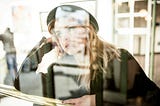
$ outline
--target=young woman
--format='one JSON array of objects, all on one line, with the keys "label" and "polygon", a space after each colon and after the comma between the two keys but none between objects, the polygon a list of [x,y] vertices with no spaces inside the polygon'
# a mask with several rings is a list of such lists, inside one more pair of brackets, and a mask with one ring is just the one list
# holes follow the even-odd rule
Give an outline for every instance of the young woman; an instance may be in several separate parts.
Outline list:
[{"label": "young woman", "polygon": [[[61,98],[64,104],[70,104],[74,106],[122,106],[126,105],[139,106],[156,106],[160,105],[160,90],[145,74],[143,70],[134,58],[129,52],[124,49],[118,49],[112,45],[102,40],[98,37],[97,33],[99,29],[98,24],[95,18],[87,11],[82,8],[76,6],[70,5],[62,5],[54,8],[49,14],[47,20],[48,29],[52,37],[52,43],[54,43],[54,49],[44,55],[41,62],[38,67],[37,72],[42,72],[47,69],[43,67],[49,68],[47,67],[52,63],[59,63],[68,64],[72,66],[76,66],[80,67],[82,66],[86,66],[86,68],[80,72],[75,69],[78,74],[77,79],[80,89],[78,96],[75,92],[71,97],[65,98]],[[67,84],[63,86],[61,85],[58,89],[64,88]],[[58,83],[65,81],[59,78]],[[58,69],[53,69],[53,67],[49,67],[52,68],[54,71]],[[66,70],[68,73],[71,69]],[[63,94],[62,90],[59,95]],[[71,71],[71,73],[75,73],[75,71]],[[56,88],[56,85],[52,86]]]}]

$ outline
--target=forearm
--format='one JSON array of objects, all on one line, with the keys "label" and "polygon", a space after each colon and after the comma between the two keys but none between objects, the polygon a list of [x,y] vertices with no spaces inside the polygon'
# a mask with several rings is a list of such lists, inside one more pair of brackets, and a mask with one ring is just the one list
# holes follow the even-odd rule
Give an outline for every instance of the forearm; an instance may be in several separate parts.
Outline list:
[{"label": "forearm", "polygon": [[[99,106],[103,106],[101,105],[97,105],[96,102],[96,98],[95,100],[96,96],[97,95],[85,95],[79,98],[70,99],[66,100],[63,101],[64,104],[70,104],[74,106],[97,106],[95,105]],[[98,99],[99,99],[99,98],[98,97]]]}]

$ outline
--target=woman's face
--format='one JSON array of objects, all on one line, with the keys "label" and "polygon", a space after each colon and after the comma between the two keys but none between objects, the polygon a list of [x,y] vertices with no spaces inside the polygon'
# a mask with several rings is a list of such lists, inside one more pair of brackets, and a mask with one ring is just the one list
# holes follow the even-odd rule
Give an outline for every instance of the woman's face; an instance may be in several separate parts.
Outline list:
[{"label": "woman's face", "polygon": [[88,35],[89,37],[88,33],[89,35],[89,28],[86,26],[70,26],[56,27],[55,25],[55,33],[58,38],[58,40],[60,44],[60,45],[65,52],[69,54],[73,54],[72,55],[79,53],[83,53],[85,52],[85,48],[87,45]]},{"label": "woman's face", "polygon": [[65,8],[64,9],[58,8],[57,10],[56,19],[54,27],[54,32],[56,35],[58,39],[59,43],[62,48],[66,53],[74,55],[75,54],[80,53],[84,53],[86,49],[84,48],[87,46],[87,42],[89,35],[89,14],[82,10],[76,10],[69,12],[64,10]]}]

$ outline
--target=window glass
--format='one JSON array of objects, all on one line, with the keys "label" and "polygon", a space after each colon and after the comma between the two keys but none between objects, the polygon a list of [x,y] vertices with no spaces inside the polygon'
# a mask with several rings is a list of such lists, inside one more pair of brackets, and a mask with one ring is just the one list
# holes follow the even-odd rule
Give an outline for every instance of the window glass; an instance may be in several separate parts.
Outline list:
[{"label": "window glass", "polygon": [[118,3],[118,13],[126,13],[130,12],[129,5],[129,3],[127,2],[121,2],[123,3]]},{"label": "window glass", "polygon": [[139,12],[143,9],[147,10],[148,2],[148,0],[143,0],[145,1],[135,1],[134,10],[134,12]]},{"label": "window glass", "polygon": [[120,28],[128,28],[130,23],[129,24],[130,21],[128,17],[127,18],[123,17],[125,18],[119,18],[117,19],[118,23],[117,21],[117,27]]}]

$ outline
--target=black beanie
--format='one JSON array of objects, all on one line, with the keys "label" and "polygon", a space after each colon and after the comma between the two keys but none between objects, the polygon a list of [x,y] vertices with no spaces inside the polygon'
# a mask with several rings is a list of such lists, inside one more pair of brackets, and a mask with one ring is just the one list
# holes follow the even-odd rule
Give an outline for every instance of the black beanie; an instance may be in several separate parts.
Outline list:
[{"label": "black beanie", "polygon": [[56,7],[50,11],[47,17],[47,27],[49,23],[54,19],[55,19],[55,16],[57,8],[63,6],[68,6],[72,8],[74,10],[83,10],[89,14],[89,19],[91,20],[89,20],[91,25],[92,25],[97,33],[99,31],[99,27],[97,21],[96,20],[89,12],[82,8],[77,6],[71,5],[61,5],[57,7]]}]

